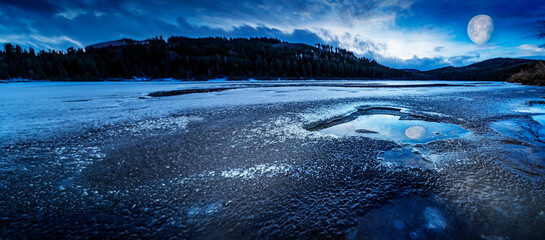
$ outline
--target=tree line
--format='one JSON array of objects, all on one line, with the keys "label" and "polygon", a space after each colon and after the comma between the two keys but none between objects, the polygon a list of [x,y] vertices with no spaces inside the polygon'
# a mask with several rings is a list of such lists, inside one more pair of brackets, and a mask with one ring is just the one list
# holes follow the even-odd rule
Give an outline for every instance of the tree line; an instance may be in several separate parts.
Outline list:
[{"label": "tree line", "polygon": [[92,81],[109,79],[148,78],[170,78],[200,80],[216,78],[243,79],[251,78],[262,79],[307,79],[311,78],[324,79],[403,79],[412,78],[412,74],[405,71],[389,68],[367,58],[357,57],[347,50],[322,44],[318,44],[314,46],[284,42],[278,39],[266,38],[223,38],[219,37],[201,38],[171,37],[167,40],[157,37],[143,42],[126,40],[120,45],[80,48],[69,48],[65,51],[24,49],[18,45],[4,44],[4,50],[0,52],[0,79],[22,78],[40,80],[75,81]]}]

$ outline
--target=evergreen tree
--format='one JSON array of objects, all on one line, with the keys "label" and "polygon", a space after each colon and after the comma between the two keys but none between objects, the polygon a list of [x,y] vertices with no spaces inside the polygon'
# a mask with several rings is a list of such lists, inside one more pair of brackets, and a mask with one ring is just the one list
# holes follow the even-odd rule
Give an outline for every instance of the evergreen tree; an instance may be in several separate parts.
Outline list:
[{"label": "evergreen tree", "polygon": [[[165,41],[160,36],[144,41],[120,40],[122,44],[115,46],[93,46],[82,49],[69,48],[65,51],[50,50],[37,52],[31,48],[27,51],[16,45],[8,43],[4,45],[4,51],[0,51],[0,78],[19,78],[82,81],[137,77],[156,78],[206,79],[224,77],[240,79],[249,78],[267,79],[286,78],[359,78],[382,77],[397,78],[404,77],[403,71],[388,68],[366,58],[357,58],[352,52],[322,44],[313,46],[283,42],[277,39],[263,38],[200,38],[172,37]],[[377,76],[374,69],[380,69],[383,74]]]}]

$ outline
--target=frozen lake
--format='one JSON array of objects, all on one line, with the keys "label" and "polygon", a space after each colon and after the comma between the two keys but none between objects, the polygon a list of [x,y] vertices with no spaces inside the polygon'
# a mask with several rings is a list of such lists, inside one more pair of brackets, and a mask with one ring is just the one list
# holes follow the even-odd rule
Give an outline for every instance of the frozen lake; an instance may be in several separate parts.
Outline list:
[{"label": "frozen lake", "polygon": [[[300,82],[294,81],[240,81],[232,82],[222,81],[220,82],[85,82],[81,83],[67,82],[30,82],[3,84],[0,87],[0,102],[1,116],[0,137],[6,141],[18,140],[30,137],[42,137],[79,129],[83,127],[97,127],[122,121],[129,121],[166,116],[181,110],[260,104],[265,104],[332,99],[385,96],[397,96],[440,95],[446,92],[462,89],[466,91],[480,91],[492,88],[519,87],[502,83],[487,84],[483,87],[454,87],[447,89],[438,87],[430,88],[366,88],[362,89],[335,87],[312,87],[318,83],[340,83],[327,81]],[[147,95],[152,92],[182,89],[196,89],[226,87],[244,87],[249,84],[257,88],[240,88],[228,91],[197,94],[150,99]],[[471,85],[475,82],[416,81],[364,81],[363,84],[370,85],[465,84]],[[261,85],[272,84],[300,84],[306,86],[292,87],[258,88]],[[360,81],[344,81],[339,84],[363,83]]]},{"label": "frozen lake", "polygon": [[39,82],[0,84],[0,213],[0,238],[49,237],[126,238],[240,239],[332,238],[337,239],[455,239],[464,238],[507,239],[541,239],[545,237],[545,131],[543,126],[545,109],[545,88],[497,82],[389,81],[215,81],[211,82]]}]

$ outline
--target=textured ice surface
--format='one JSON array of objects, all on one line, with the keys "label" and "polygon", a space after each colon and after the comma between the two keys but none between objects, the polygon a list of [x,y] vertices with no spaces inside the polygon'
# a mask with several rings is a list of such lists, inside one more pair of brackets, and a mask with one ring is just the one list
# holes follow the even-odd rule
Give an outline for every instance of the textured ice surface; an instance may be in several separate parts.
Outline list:
[{"label": "textured ice surface", "polygon": [[408,148],[397,148],[391,149],[387,151],[380,155],[380,159],[385,163],[390,164],[395,164],[403,166],[407,166],[415,168],[430,169],[434,169],[436,164],[427,157],[423,155],[417,148]]},{"label": "textured ice surface", "polygon": [[[425,89],[415,88],[383,88],[379,89],[367,88],[314,87],[310,86],[292,87],[258,88],[237,89],[224,92],[195,94],[150,99],[145,96],[152,92],[168,90],[223,87],[234,87],[244,84],[252,84],[257,87],[261,84],[270,84],[270,81],[247,82],[243,81],[235,82],[88,82],[84,83],[62,82],[30,82],[1,84],[0,89],[0,105],[1,113],[0,137],[6,141],[14,141],[26,138],[39,138],[47,136],[56,136],[63,132],[77,130],[82,128],[97,127],[107,124],[156,117],[167,116],[180,110],[255,104],[274,103],[360,97],[423,95],[434,94],[438,95],[453,91],[481,91],[494,88],[518,87],[501,83],[497,83],[484,87],[449,87],[448,89],[439,87]],[[449,83],[444,81],[396,81],[405,85],[419,84]],[[371,81],[367,84],[394,84],[389,82]],[[293,81],[283,81],[287,84],[293,84]],[[310,82],[298,82],[307,84]],[[346,81],[347,85],[352,82]]]},{"label": "textured ice surface", "polygon": [[187,216],[190,217],[194,217],[197,215],[209,215],[219,211],[220,210],[222,206],[221,203],[213,203],[211,204],[210,204],[202,206],[194,206],[189,209],[187,213]]},{"label": "textured ice surface", "polygon": [[476,237],[470,226],[464,224],[458,216],[441,203],[429,198],[414,197],[394,201],[393,203],[371,211],[358,218],[357,226],[353,230],[349,230],[350,235],[346,235],[348,239],[464,239]]},{"label": "textured ice surface", "polygon": [[510,144],[506,144],[502,146],[501,154],[502,152],[501,158],[504,165],[510,169],[521,172],[523,174],[531,176],[545,176],[545,148],[539,147],[532,147]]},{"label": "textured ice surface", "polygon": [[439,211],[438,209],[431,207],[426,207],[425,211],[424,209],[424,214],[426,222],[426,227],[431,230],[434,231],[440,231],[438,232],[444,231],[447,227],[447,222]]},{"label": "textured ice surface", "polygon": [[261,176],[270,176],[268,177],[274,176],[278,174],[285,174],[290,170],[290,166],[285,164],[277,165],[270,165],[261,164],[245,169],[239,169],[241,168],[226,170],[221,172],[220,175],[224,177],[231,178],[239,178],[246,179],[255,178],[256,175]]},{"label": "textured ice surface", "polygon": [[[517,141],[491,130],[490,122],[522,119],[538,124],[531,118],[537,114],[516,111],[517,107],[545,96],[543,88],[500,83],[485,84],[472,87],[364,88],[300,86],[237,89],[228,91],[155,98],[146,97],[150,92],[190,88],[229,87],[250,82],[179,83],[147,83],[10,83],[0,86],[1,135],[0,152],[0,238],[92,238],[273,239],[369,239],[461,239],[481,238],[490,239],[542,239],[545,234],[545,190],[539,152],[537,144]],[[345,137],[305,130],[312,124],[345,115],[362,106],[391,106],[411,110],[411,114],[430,116],[440,122],[455,124],[472,132],[461,138],[449,138],[411,146],[386,139]],[[378,158],[395,149],[404,149],[414,156],[426,156],[437,166],[432,170],[422,165],[385,164]],[[514,152],[529,157],[527,162],[511,156]],[[251,84],[271,84],[257,80]],[[423,82],[401,82],[406,85]]]}]

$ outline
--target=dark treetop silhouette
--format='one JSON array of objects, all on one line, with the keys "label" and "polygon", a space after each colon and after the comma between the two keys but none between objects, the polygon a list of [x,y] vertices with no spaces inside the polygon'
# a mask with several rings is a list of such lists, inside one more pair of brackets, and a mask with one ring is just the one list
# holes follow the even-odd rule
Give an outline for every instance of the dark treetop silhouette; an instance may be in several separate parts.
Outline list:
[{"label": "dark treetop silhouette", "polygon": [[373,60],[361,57],[356,57],[353,53],[343,49],[321,44],[313,46],[297,43],[291,43],[269,38],[201,38],[171,37],[166,41],[159,37],[143,41],[127,39],[91,45],[84,50],[71,48],[64,51],[49,50],[36,52],[32,48],[28,50],[9,44],[4,44],[4,51],[0,51],[0,79],[18,78],[61,81],[95,81],[112,79],[145,78],[170,78],[200,80],[225,77],[231,79],[278,79],[422,79],[504,81],[509,80],[534,84],[541,84],[545,82],[539,73],[543,65],[540,61],[519,59],[493,59],[463,67],[449,67],[423,72],[394,69],[382,65]]}]

